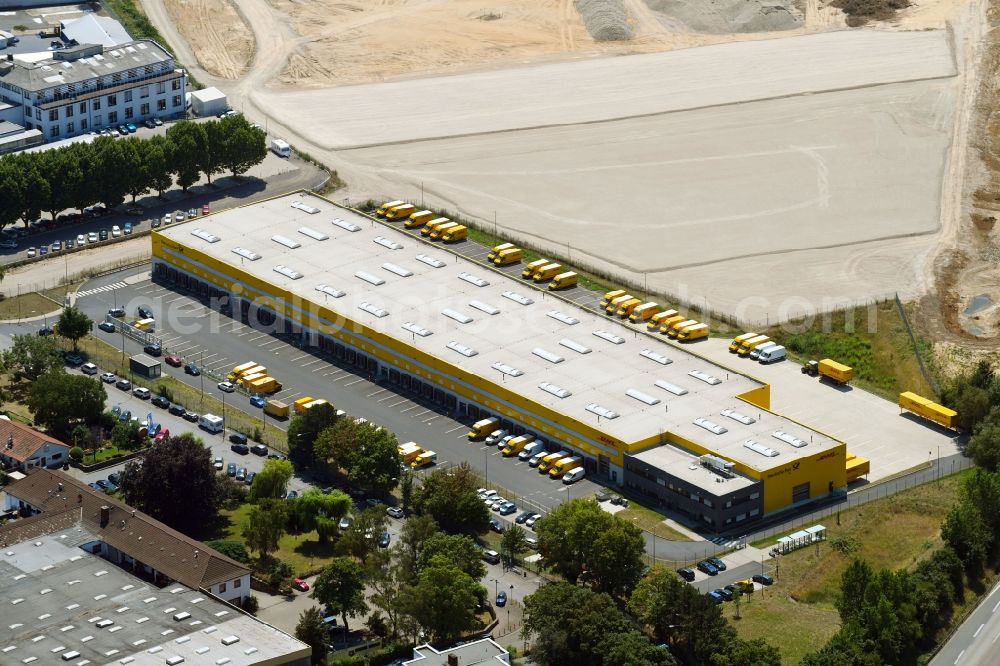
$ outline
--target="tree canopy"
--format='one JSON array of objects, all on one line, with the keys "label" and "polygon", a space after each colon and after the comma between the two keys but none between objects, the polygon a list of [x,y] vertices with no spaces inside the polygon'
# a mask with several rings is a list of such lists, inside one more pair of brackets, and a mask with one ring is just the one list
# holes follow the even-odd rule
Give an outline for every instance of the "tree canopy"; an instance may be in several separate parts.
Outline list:
[{"label": "tree canopy", "polygon": [[328,641],[327,628],[323,621],[322,615],[316,606],[311,606],[302,611],[295,629],[295,637],[312,648],[311,657],[311,666],[325,666],[328,649]]},{"label": "tree canopy", "polygon": [[293,471],[292,464],[286,459],[266,459],[262,470],[255,475],[250,490],[250,502],[256,503],[263,499],[281,499],[286,491],[288,481],[292,478]]},{"label": "tree canopy", "polygon": [[77,425],[92,425],[100,421],[107,395],[102,383],[87,376],[66,373],[61,370],[52,370],[38,378],[30,386],[27,398],[27,405],[34,415],[34,420],[48,429],[57,437],[66,438]]},{"label": "tree canopy", "polygon": [[365,576],[361,564],[352,557],[336,557],[328,564],[317,577],[312,587],[311,597],[341,614],[345,628],[348,627],[348,617],[355,617],[368,611],[368,607],[365,598]]},{"label": "tree canopy", "polygon": [[314,466],[315,462],[314,446],[321,433],[332,426],[337,422],[336,410],[328,402],[313,407],[294,417],[289,424],[287,431],[287,445],[290,459],[297,468],[308,469]]},{"label": "tree canopy", "polygon": [[11,339],[11,346],[2,352],[0,358],[6,371],[11,375],[14,380],[20,382],[24,381],[33,382],[43,375],[51,371],[64,369],[64,362],[62,352],[50,336],[24,335],[13,335]]},{"label": "tree canopy", "polygon": [[485,589],[448,558],[438,555],[429,560],[418,574],[416,584],[405,589],[402,602],[408,613],[437,641],[458,636],[479,626],[476,610],[480,600],[485,597]]},{"label": "tree canopy", "polygon": [[489,525],[489,511],[476,493],[476,480],[466,462],[456,467],[437,470],[424,477],[421,485],[414,494],[414,507],[417,513],[430,515],[445,532],[474,535],[485,532]]},{"label": "tree canopy", "polygon": [[79,340],[89,334],[93,326],[93,321],[83,312],[73,306],[67,306],[61,313],[56,326],[56,330],[59,335],[69,340],[73,343],[74,350],[77,350]]},{"label": "tree canopy", "polygon": [[393,432],[370,423],[359,423],[350,419],[339,419],[330,427],[324,430],[314,443],[313,457],[318,461],[335,466],[343,471],[351,483],[379,493],[388,493],[398,484],[401,460],[398,450],[398,442]]}]

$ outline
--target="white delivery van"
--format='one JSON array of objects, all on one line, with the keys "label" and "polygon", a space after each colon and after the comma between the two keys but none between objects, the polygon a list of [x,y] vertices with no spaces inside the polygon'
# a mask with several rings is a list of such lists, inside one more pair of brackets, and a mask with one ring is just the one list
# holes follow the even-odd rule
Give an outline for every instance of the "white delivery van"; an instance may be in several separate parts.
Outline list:
[{"label": "white delivery van", "polygon": [[211,414],[203,414],[199,420],[199,426],[209,432],[216,433],[223,431],[224,427],[224,422],[221,417]]},{"label": "white delivery van", "polygon": [[585,471],[583,467],[578,467],[569,471],[564,474],[562,480],[564,484],[570,484],[578,480],[584,476]]},{"label": "white delivery van", "polygon": [[290,157],[290,145],[282,139],[273,139],[271,142],[270,147],[273,152],[279,156],[284,157]]},{"label": "white delivery van", "polygon": [[750,352],[749,357],[752,360],[758,360],[758,359],[763,351],[778,346],[777,343],[769,342],[754,349]]},{"label": "white delivery van", "polygon": [[767,364],[782,360],[786,358],[786,351],[784,347],[779,345],[776,345],[761,352],[758,360],[763,364]]},{"label": "white delivery van", "polygon": [[526,445],[525,446],[518,455],[519,460],[523,461],[527,461],[537,454],[543,452],[545,449],[545,441],[538,439]]}]

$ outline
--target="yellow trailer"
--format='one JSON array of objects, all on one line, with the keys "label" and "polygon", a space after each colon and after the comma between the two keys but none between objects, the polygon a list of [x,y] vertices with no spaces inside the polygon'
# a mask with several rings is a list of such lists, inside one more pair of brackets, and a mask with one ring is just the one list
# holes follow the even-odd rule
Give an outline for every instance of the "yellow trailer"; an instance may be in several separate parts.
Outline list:
[{"label": "yellow trailer", "polygon": [[497,266],[505,266],[514,264],[520,262],[522,258],[522,250],[515,247],[500,251],[492,262]]},{"label": "yellow trailer", "polygon": [[558,290],[568,288],[576,285],[578,281],[578,274],[572,271],[557,274],[548,285],[548,290]]},{"label": "yellow trailer", "polygon": [[296,414],[302,414],[305,410],[305,406],[315,400],[310,396],[305,397],[301,398],[294,401],[293,406],[294,410]]},{"label": "yellow trailer", "polygon": [[421,226],[435,218],[435,213],[428,210],[424,210],[418,211],[410,215],[406,222],[405,226],[411,228]]},{"label": "yellow trailer", "polygon": [[431,220],[419,221],[415,220],[411,217],[404,224],[404,228],[416,228],[432,224],[442,224],[450,220],[444,217],[432,218]]},{"label": "yellow trailer", "polygon": [[605,308],[615,299],[628,293],[624,290],[614,290],[606,293],[600,303],[600,308]]},{"label": "yellow trailer", "polygon": [[411,468],[418,469],[436,463],[437,455],[435,451],[424,451],[417,455],[410,464]]},{"label": "yellow trailer", "polygon": [[252,392],[266,394],[276,393],[282,389],[282,385],[274,378],[266,375],[265,377],[249,382],[247,388]]},{"label": "yellow trailer", "polygon": [[315,399],[303,405],[303,412],[308,410],[314,407],[325,404],[329,404],[327,400],[323,399]]},{"label": "yellow trailer", "polygon": [[416,212],[416,207],[412,204],[404,204],[388,209],[385,215],[386,220],[397,220],[407,218],[415,212]]},{"label": "yellow trailer", "polygon": [[266,401],[264,408],[264,412],[276,418],[287,418],[290,412],[289,407],[286,403],[274,399]]},{"label": "yellow trailer", "polygon": [[406,204],[406,202],[401,200],[394,200],[396,201],[387,202],[383,203],[376,211],[376,215],[379,217],[384,217],[389,210],[398,206]]},{"label": "yellow trailer", "polygon": [[533,281],[537,283],[546,282],[552,279],[556,275],[560,273],[562,269],[561,265],[557,263],[550,263],[537,270],[533,276]]},{"label": "yellow trailer", "polygon": [[846,473],[846,481],[848,484],[861,477],[870,473],[870,462],[868,459],[852,455],[845,461]]},{"label": "yellow trailer", "polygon": [[620,304],[615,314],[619,317],[624,318],[629,317],[634,309],[643,302],[639,299],[634,297]]},{"label": "yellow trailer", "polygon": [[618,296],[613,299],[606,305],[605,310],[606,314],[614,315],[618,308],[625,302],[634,298],[630,294],[626,293],[625,294]]},{"label": "yellow trailer", "polygon": [[670,330],[673,325],[677,323],[685,320],[684,315],[677,314],[666,319],[660,324],[659,331],[660,334],[667,334]]},{"label": "yellow trailer", "polygon": [[948,428],[957,428],[957,412],[911,392],[904,392],[899,394],[898,404],[900,408],[911,412]]},{"label": "yellow trailer", "polygon": [[765,335],[759,335],[755,337],[746,340],[741,344],[737,353],[739,356],[744,357],[748,356],[752,350],[771,341],[769,337]]},{"label": "yellow trailer", "polygon": [[228,380],[232,381],[243,375],[247,371],[258,366],[257,362],[247,362],[234,367],[227,377]]},{"label": "yellow trailer", "polygon": [[487,257],[487,261],[492,262],[496,259],[500,252],[510,249],[515,249],[515,245],[512,243],[503,243],[493,247]]},{"label": "yellow trailer", "polygon": [[629,317],[629,321],[633,323],[638,323],[647,321],[656,313],[659,306],[656,302],[646,302],[635,307]]},{"label": "yellow trailer", "polygon": [[398,446],[401,459],[404,464],[411,464],[423,451],[422,447],[411,441]]},{"label": "yellow trailer", "polygon": [[421,230],[421,235],[426,236],[430,236],[437,228],[446,224],[453,223],[447,218],[441,217],[426,223]]},{"label": "yellow trailer", "polygon": [[468,235],[468,228],[464,225],[457,225],[446,230],[441,236],[441,240],[445,243],[452,243],[461,241],[467,239]]},{"label": "yellow trailer", "polygon": [[499,419],[495,417],[490,417],[476,422],[472,426],[467,435],[469,440],[473,441],[485,438],[495,430],[499,429]]},{"label": "yellow trailer", "polygon": [[680,331],[699,322],[696,320],[686,319],[688,320],[682,320],[675,323],[670,326],[667,332],[668,337],[675,340],[678,336]]},{"label": "yellow trailer", "polygon": [[829,359],[821,359],[818,364],[818,373],[822,376],[827,377],[841,384],[845,384],[853,379],[853,369],[850,367]]},{"label": "yellow trailer", "polygon": [[703,323],[698,323],[696,324],[685,328],[680,331],[677,336],[677,340],[682,342],[687,341],[691,341],[707,337],[709,333],[709,328],[707,324]]},{"label": "yellow trailer", "polygon": [[522,278],[531,279],[536,271],[552,262],[547,259],[542,258],[531,262],[526,265],[522,272]]},{"label": "yellow trailer", "polygon": [[679,314],[677,310],[669,309],[668,310],[662,311],[652,315],[647,325],[648,331],[656,331],[664,321]]},{"label": "yellow trailer", "polygon": [[733,353],[737,353],[742,343],[753,338],[758,336],[758,334],[749,332],[736,337],[729,346],[729,352]]},{"label": "yellow trailer", "polygon": [[249,385],[250,383],[259,379],[267,377],[266,368],[262,373],[255,370],[247,373],[237,379],[237,384],[245,386]]},{"label": "yellow trailer", "polygon": [[431,240],[439,240],[445,232],[455,227],[460,226],[455,222],[449,222],[439,225],[428,235]]}]

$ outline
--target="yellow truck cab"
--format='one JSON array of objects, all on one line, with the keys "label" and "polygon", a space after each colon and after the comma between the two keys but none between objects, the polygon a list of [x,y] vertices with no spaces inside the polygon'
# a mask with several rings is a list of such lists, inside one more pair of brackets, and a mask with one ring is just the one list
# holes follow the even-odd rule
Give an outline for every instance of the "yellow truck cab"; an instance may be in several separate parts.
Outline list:
[{"label": "yellow truck cab", "polygon": [[404,204],[388,209],[385,215],[386,220],[397,220],[407,218],[415,212],[416,212],[416,207],[412,204]]},{"label": "yellow truck cab", "polygon": [[430,451],[422,451],[410,464],[412,469],[417,469],[436,463],[437,456],[436,452]]},{"label": "yellow truck cab", "polygon": [[626,293],[626,294],[617,297],[610,301],[605,308],[605,312],[610,315],[614,315],[618,308],[625,302],[634,299],[631,295]]},{"label": "yellow truck cab", "polygon": [[677,338],[678,341],[691,341],[707,337],[709,333],[709,326],[705,323],[699,323],[685,328],[678,333]]},{"label": "yellow truck cab", "polygon": [[637,307],[643,302],[639,299],[633,297],[620,304],[615,314],[619,317],[624,318],[628,318],[634,310]]},{"label": "yellow truck cab", "polygon": [[421,235],[425,236],[429,236],[440,226],[451,223],[451,222],[448,218],[440,217],[442,218],[437,218],[425,224],[421,231]]},{"label": "yellow truck cab", "polygon": [[499,419],[495,417],[490,417],[476,422],[472,426],[467,435],[469,440],[474,441],[485,438],[495,430],[499,429]]},{"label": "yellow truck cab", "polygon": [[276,400],[271,399],[266,402],[264,408],[264,412],[276,418],[287,418],[289,415],[289,407],[286,403]]},{"label": "yellow truck cab", "polygon": [[436,224],[441,224],[450,220],[444,217],[433,218],[429,220],[415,220],[412,216],[404,223],[404,227],[409,229],[421,227],[425,225]]},{"label": "yellow truck cab", "polygon": [[445,232],[455,227],[460,226],[455,222],[448,222],[437,226],[429,235],[430,240],[439,240]]},{"label": "yellow truck cab", "polygon": [[446,230],[441,236],[441,240],[445,243],[452,243],[461,241],[466,239],[468,235],[468,228],[464,225],[457,225]]},{"label": "yellow truck cab", "polygon": [[565,474],[571,470],[582,466],[583,462],[582,458],[578,456],[561,458],[549,471],[550,477],[555,479],[560,478]]},{"label": "yellow truck cab", "polygon": [[537,270],[533,276],[533,281],[537,283],[546,282],[552,279],[556,275],[560,273],[562,269],[561,265],[557,263],[550,263]]},{"label": "yellow truck cab", "polygon": [[654,302],[648,302],[636,306],[630,314],[629,317],[630,322],[635,323],[645,322],[655,314],[659,306]]},{"label": "yellow truck cab", "polygon": [[497,266],[505,266],[514,264],[520,262],[522,258],[522,250],[518,248],[514,247],[499,252],[493,262]]},{"label": "yellow truck cab", "polygon": [[411,464],[423,451],[422,447],[411,441],[398,446],[401,460],[405,464]]},{"label": "yellow truck cab", "polygon": [[534,440],[534,437],[527,435],[523,435],[510,439],[500,452],[505,456],[510,456],[518,454],[528,444]]},{"label": "yellow truck cab", "polygon": [[502,243],[492,248],[490,253],[488,253],[487,257],[487,261],[492,262],[496,259],[500,252],[505,250],[514,249],[515,245],[512,243]]},{"label": "yellow truck cab", "polygon": [[240,377],[247,371],[258,366],[257,362],[247,362],[234,367],[227,376],[228,381],[232,381]]},{"label": "yellow truck cab", "polygon": [[558,461],[571,455],[568,451],[562,451],[550,454],[545,456],[539,464],[538,469],[539,473],[547,473]]},{"label": "yellow truck cab", "polygon": [[404,226],[411,228],[415,226],[422,226],[436,217],[434,212],[427,210],[423,210],[412,213],[408,218]]},{"label": "yellow truck cab", "polygon": [[269,394],[278,392],[282,389],[282,385],[275,378],[268,376],[250,382],[247,386],[250,391],[256,393]]},{"label": "yellow truck cab", "polygon": [[672,339],[677,338],[679,332],[685,328],[700,323],[696,320],[687,319],[677,322],[671,325],[667,332],[668,337]]},{"label": "yellow truck cab", "polygon": [[526,265],[522,272],[522,278],[531,279],[537,270],[551,263],[548,259],[543,258],[531,262]]},{"label": "yellow truck cab", "polygon": [[656,331],[664,321],[679,314],[677,310],[669,309],[668,310],[662,311],[652,315],[647,325],[649,331]]},{"label": "yellow truck cab", "polygon": [[293,407],[296,414],[302,414],[305,410],[305,405],[315,400],[312,396],[305,396],[305,397],[295,400],[293,404]]},{"label": "yellow truck cab", "polygon": [[394,200],[396,201],[387,202],[383,203],[376,211],[376,215],[379,217],[384,217],[389,210],[396,207],[406,204],[406,202],[401,200]]},{"label": "yellow truck cab", "polygon": [[770,342],[771,341],[769,337],[765,335],[758,335],[756,337],[746,340],[741,344],[737,353],[739,356],[744,357],[749,355],[751,351],[757,347]]},{"label": "yellow truck cab", "polygon": [[685,316],[678,314],[663,320],[659,328],[659,333],[663,334],[667,334],[673,325],[682,321],[685,321]]},{"label": "yellow truck cab", "polygon": [[568,288],[576,285],[578,281],[578,274],[572,271],[557,274],[548,285],[548,290],[558,290]]},{"label": "yellow truck cab", "polygon": [[746,341],[759,336],[755,333],[749,332],[736,337],[729,346],[728,350],[732,353],[737,353],[741,345]]},{"label": "yellow truck cab", "polygon": [[614,291],[606,292],[600,304],[600,308],[605,308],[615,299],[628,293],[624,290],[612,290]]}]

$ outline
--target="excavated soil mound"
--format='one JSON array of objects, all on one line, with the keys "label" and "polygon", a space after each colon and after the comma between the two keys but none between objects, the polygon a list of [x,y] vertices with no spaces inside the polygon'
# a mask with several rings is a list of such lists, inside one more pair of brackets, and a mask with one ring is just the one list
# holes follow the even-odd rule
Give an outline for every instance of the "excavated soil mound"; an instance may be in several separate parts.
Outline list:
[{"label": "excavated soil mound", "polygon": [[729,33],[748,33],[790,30],[802,26],[802,14],[795,8],[792,0],[645,0],[650,9],[664,15],[663,20],[673,22],[680,21],[694,32],[718,34]]}]

